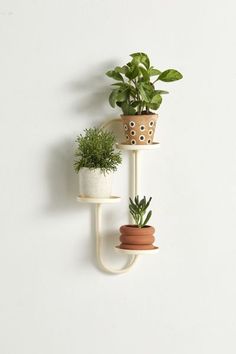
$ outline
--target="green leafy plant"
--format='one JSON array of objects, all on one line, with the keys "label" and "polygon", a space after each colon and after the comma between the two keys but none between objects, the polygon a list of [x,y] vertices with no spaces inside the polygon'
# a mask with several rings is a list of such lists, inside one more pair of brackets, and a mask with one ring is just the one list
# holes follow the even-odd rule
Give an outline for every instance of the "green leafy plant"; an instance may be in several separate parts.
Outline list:
[{"label": "green leafy plant", "polygon": [[77,158],[74,164],[75,171],[78,173],[80,169],[84,167],[92,169],[100,168],[104,174],[112,171],[116,171],[118,166],[122,161],[120,152],[116,152],[114,148],[115,140],[115,136],[110,132],[105,131],[101,129],[96,128],[84,129],[85,135],[80,134],[77,138],[76,141],[78,145],[75,152],[75,157]]},{"label": "green leafy plant", "polygon": [[114,109],[116,105],[121,108],[124,115],[150,114],[158,109],[162,102],[162,94],[168,94],[168,91],[157,89],[156,88],[158,81],[166,82],[170,82],[179,80],[183,77],[181,73],[174,69],[170,69],[163,71],[157,69],[150,65],[150,61],[148,55],[144,53],[131,53],[132,60],[122,67],[117,66],[112,70],[110,70],[105,74],[116,81],[112,86],[114,87],[109,97],[109,103]]},{"label": "green leafy plant", "polygon": [[145,218],[145,215],[152,199],[151,196],[147,202],[145,195],[141,200],[139,200],[139,196],[135,196],[134,200],[133,200],[130,198],[129,197],[130,202],[129,206],[129,210],[136,224],[139,228],[143,228],[148,222],[152,214],[152,213],[151,209],[146,216]]}]

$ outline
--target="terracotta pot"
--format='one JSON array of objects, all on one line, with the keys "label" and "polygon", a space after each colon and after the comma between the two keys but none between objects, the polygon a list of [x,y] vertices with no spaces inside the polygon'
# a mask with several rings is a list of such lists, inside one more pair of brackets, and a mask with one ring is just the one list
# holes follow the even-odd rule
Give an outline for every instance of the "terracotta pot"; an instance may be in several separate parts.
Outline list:
[{"label": "terracotta pot", "polygon": [[138,250],[149,250],[154,249],[153,243],[155,240],[154,235],[155,229],[151,226],[146,225],[145,227],[141,228],[139,228],[135,225],[124,225],[120,227],[120,230],[121,234],[120,239],[121,243],[119,247],[123,249]]},{"label": "terracotta pot", "polygon": [[121,243],[126,244],[132,244],[136,245],[140,244],[143,245],[148,244],[152,244],[155,240],[154,236],[145,235],[139,236],[131,236],[121,235],[120,238]]},{"label": "terracotta pot", "polygon": [[152,144],[156,126],[156,122],[158,117],[158,115],[154,114],[150,114],[148,115],[121,115],[122,120],[125,133],[125,137],[127,145],[128,144],[132,144],[143,145]]},{"label": "terracotta pot", "polygon": [[146,235],[151,236],[153,235],[155,231],[154,227],[147,225],[142,228],[139,228],[135,225],[124,225],[120,227],[120,231],[121,235],[136,236],[141,236]]}]

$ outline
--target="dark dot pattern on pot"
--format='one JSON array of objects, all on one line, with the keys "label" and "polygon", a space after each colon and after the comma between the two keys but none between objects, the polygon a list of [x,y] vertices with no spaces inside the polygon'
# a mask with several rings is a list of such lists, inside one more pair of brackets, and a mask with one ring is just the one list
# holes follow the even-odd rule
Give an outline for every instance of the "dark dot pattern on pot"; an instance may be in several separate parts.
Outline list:
[{"label": "dark dot pattern on pot", "polygon": [[144,131],[145,130],[145,126],[143,125],[141,125],[140,128],[141,131]]},{"label": "dark dot pattern on pot", "polygon": [[135,127],[135,122],[134,121],[130,121],[129,125],[131,126],[129,127],[133,127],[131,128]]},{"label": "dark dot pattern on pot", "polygon": [[145,140],[145,136],[144,135],[140,135],[139,138],[140,141],[144,141]]},{"label": "dark dot pattern on pot", "polygon": [[[147,139],[147,135],[140,134],[140,131],[145,131],[145,126],[141,125],[139,128],[139,132],[138,130],[138,126],[136,130],[133,130],[133,129],[126,133],[129,133],[127,134],[126,135],[126,140],[129,140],[129,137],[133,139],[132,140],[131,144],[136,144],[139,142],[137,141],[143,142],[147,141],[148,144],[150,144],[152,143],[152,139]],[[149,136],[152,136],[153,134],[153,129],[149,129],[147,133],[148,133]]]},{"label": "dark dot pattern on pot", "polygon": [[153,140],[156,123],[156,120],[152,119],[146,122],[143,121],[143,120],[139,122],[138,120],[136,121],[132,119],[123,123],[125,134],[126,143],[129,144],[133,145],[137,144],[139,145],[152,144]]}]

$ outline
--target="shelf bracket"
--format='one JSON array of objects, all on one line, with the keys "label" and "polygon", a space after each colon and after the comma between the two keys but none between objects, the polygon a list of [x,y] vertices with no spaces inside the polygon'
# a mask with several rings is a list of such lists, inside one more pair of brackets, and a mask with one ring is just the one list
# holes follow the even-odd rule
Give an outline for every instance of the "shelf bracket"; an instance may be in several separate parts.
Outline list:
[{"label": "shelf bracket", "polygon": [[97,261],[100,268],[101,269],[106,272],[114,274],[120,274],[128,272],[136,262],[138,257],[137,255],[129,255],[129,260],[126,266],[120,269],[115,269],[106,265],[105,264],[103,260],[102,253],[102,246],[101,225],[101,204],[97,202],[95,211],[95,215],[96,231],[95,229],[96,237],[96,251]]},{"label": "shelf bracket", "polygon": [[[121,199],[118,197],[102,198],[89,198],[80,196],[76,198],[80,202],[90,203],[95,204],[95,224],[96,246],[96,256],[98,265],[100,269],[108,273],[115,274],[120,274],[128,272],[133,266],[136,262],[139,255],[143,254],[155,254],[158,250],[158,246],[153,250],[127,250],[121,249],[117,246],[117,251],[128,256],[128,260],[127,265],[120,269],[116,269],[112,267],[106,265],[103,259],[102,254],[102,240],[103,238],[101,234],[101,212],[102,204],[107,203],[113,203],[118,201]],[[132,188],[131,193],[133,198],[140,193],[140,185],[139,156],[142,150],[150,150],[157,149],[159,143],[155,142],[153,144],[147,145],[128,145],[124,143],[117,143],[116,146],[118,149],[132,152],[133,161],[132,176]],[[111,123],[117,122],[121,122],[121,118],[117,119],[114,119],[104,123],[100,128],[103,129],[107,128]]]}]

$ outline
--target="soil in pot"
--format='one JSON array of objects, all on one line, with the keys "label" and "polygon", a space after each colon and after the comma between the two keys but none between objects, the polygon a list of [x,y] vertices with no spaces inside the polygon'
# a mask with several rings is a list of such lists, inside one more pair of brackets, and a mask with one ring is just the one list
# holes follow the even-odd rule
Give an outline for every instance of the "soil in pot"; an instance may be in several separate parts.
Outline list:
[{"label": "soil in pot", "polygon": [[120,230],[121,234],[120,239],[121,243],[119,247],[122,249],[139,250],[150,250],[156,248],[153,244],[155,240],[154,235],[155,229],[151,226],[146,225],[142,228],[139,228],[135,225],[124,225],[120,227]]},{"label": "soil in pot", "polygon": [[143,145],[152,144],[154,136],[158,115],[154,114],[144,114],[142,115],[121,115],[121,117],[123,124],[125,135],[126,143],[128,144],[135,145],[135,144],[139,145]]}]

